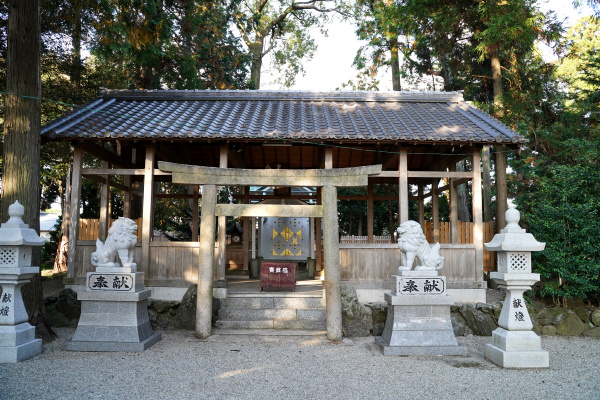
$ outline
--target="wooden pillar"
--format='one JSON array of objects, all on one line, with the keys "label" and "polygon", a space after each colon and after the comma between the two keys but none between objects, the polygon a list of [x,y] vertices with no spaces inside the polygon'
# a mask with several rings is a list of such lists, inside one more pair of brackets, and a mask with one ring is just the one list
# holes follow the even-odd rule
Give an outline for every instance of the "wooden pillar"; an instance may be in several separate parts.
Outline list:
[{"label": "wooden pillar", "polygon": [[422,181],[418,183],[418,214],[419,222],[421,225],[422,229],[424,229],[424,199],[423,195],[424,185]]},{"label": "wooden pillar", "polygon": [[[458,200],[457,189],[454,185],[454,179],[450,178],[449,180],[450,194],[450,226],[451,236],[450,234],[451,243],[459,243],[458,232]],[[456,170],[456,165],[453,163],[450,168],[450,171],[455,172]]]},{"label": "wooden pillar", "polygon": [[[99,227],[99,238],[101,241],[105,241],[107,236],[110,223],[110,180],[108,175],[102,175],[103,183],[101,184],[100,199],[100,204]],[[103,168],[106,169],[110,168],[110,164],[105,160],[103,163]]]},{"label": "wooden pillar", "polygon": [[[323,235],[322,228],[322,218],[315,218],[316,228],[315,244],[316,258],[315,256],[316,264],[316,271],[318,272],[322,271],[323,267],[322,252],[322,239]],[[317,188],[317,204],[322,204],[321,196],[322,192],[322,188]]]},{"label": "wooden pillar", "polygon": [[156,151],[154,146],[146,146],[144,180],[143,191],[144,189],[143,200],[142,223],[142,259],[141,272],[145,273],[147,278],[150,265],[150,244],[152,239],[153,227],[153,212],[152,208],[154,189],[154,167],[156,155]]},{"label": "wooden pillar", "polygon": [[334,341],[342,341],[342,335],[341,288],[341,278],[339,254],[339,233],[337,207],[337,188],[333,186],[324,186],[322,189],[322,197],[324,218],[324,222],[323,226],[324,230],[325,266],[325,282],[326,302],[327,324],[327,339]]},{"label": "wooden pillar", "polygon": [[399,159],[399,225],[409,220],[408,179],[408,157],[406,149],[401,149]]},{"label": "wooden pillar", "polygon": [[483,281],[483,252],[484,248],[483,239],[483,223],[482,200],[481,169],[481,159],[479,151],[473,152],[472,161],[472,170],[473,174],[472,187],[472,199],[474,230],[473,239],[476,251],[475,261],[476,269],[476,277],[477,281]]},{"label": "wooden pillar", "polygon": [[373,182],[369,179],[367,190],[367,234],[368,238],[367,243],[374,243],[374,186]]},{"label": "wooden pillar", "polygon": [[213,274],[215,243],[214,244],[215,232],[215,209],[217,198],[217,189],[216,185],[202,185],[202,205],[200,229],[199,260],[198,267],[196,325],[195,336],[199,338],[204,339],[211,335],[212,315],[213,283]]},{"label": "wooden pillar", "polygon": [[82,177],[81,172],[83,157],[83,150],[79,147],[75,147],[74,150],[71,187],[71,198],[69,228],[68,257],[68,269],[67,276],[71,278],[75,276],[75,271],[77,267],[76,262],[76,248],[78,237],[79,229],[81,189],[82,185]]},{"label": "wooden pillar", "polygon": [[199,185],[193,185],[192,208],[192,241],[197,243],[198,239],[199,214]]},{"label": "wooden pillar", "polygon": [[315,226],[315,218],[311,217],[310,219],[309,217],[309,258],[314,259],[315,259],[315,232],[314,234]]},{"label": "wooden pillar", "polygon": [[252,242],[251,257],[252,259],[256,259],[256,248],[257,244],[256,237],[256,222],[257,218],[255,217],[250,218],[251,224],[251,244]]},{"label": "wooden pillar", "polygon": [[432,211],[433,239],[433,243],[438,243],[440,240],[440,234],[439,228],[440,224],[439,215],[439,202],[438,193],[437,188],[438,190],[439,179],[434,179],[432,182]]},{"label": "wooden pillar", "polygon": [[[218,237],[217,256],[217,269],[216,280],[224,280],[226,276],[226,216],[220,216],[217,218],[218,224],[218,229],[217,233]],[[219,168],[227,168],[228,164],[228,147],[225,145],[220,147]]]},{"label": "wooden pillar", "polygon": [[484,222],[492,221],[492,214],[491,203],[492,199],[491,188],[491,171],[490,150],[490,146],[483,146],[482,153],[482,170],[483,192],[483,208]]},{"label": "wooden pillar", "polygon": [[[131,175],[124,175],[124,184],[128,189],[124,191],[123,208],[123,217],[128,218],[132,218],[132,207],[131,203],[132,201],[133,195],[131,191],[132,183],[133,180]],[[135,165],[136,159],[136,149],[132,147],[131,152],[131,160]]]},{"label": "wooden pillar", "polygon": [[497,204],[496,231],[499,233],[506,225],[505,214],[507,210],[507,180],[506,167],[507,169],[506,160],[506,147],[497,146],[495,151],[496,163],[496,176]]},{"label": "wooden pillar", "polygon": [[[242,269],[247,271],[249,268],[249,248],[250,218],[246,216],[243,220],[243,237],[242,242],[243,246]],[[249,195],[250,187],[245,185],[244,190],[244,204],[249,204]]]}]

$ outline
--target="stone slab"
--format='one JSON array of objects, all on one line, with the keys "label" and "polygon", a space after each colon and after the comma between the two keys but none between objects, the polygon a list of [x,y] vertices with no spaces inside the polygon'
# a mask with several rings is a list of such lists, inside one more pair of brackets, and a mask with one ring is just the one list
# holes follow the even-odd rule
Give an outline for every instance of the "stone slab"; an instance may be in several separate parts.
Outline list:
[{"label": "stone slab", "polygon": [[81,301],[98,301],[135,302],[148,299],[150,297],[151,291],[150,289],[146,289],[141,291],[131,293],[129,292],[118,292],[96,291],[82,291],[78,292],[77,298]]},{"label": "stone slab", "polygon": [[410,296],[396,295],[385,293],[384,297],[387,303],[391,305],[403,305],[407,306],[416,305],[447,305],[449,306],[454,304],[453,296],[448,295],[414,295]]},{"label": "stone slab", "polygon": [[549,368],[549,356],[548,352],[543,350],[529,351],[505,351],[491,344],[487,344],[485,352],[486,354],[486,359],[498,366],[505,368],[523,369],[526,368]]},{"label": "stone slab", "polygon": [[455,346],[389,346],[383,341],[381,337],[375,337],[375,344],[384,356],[460,356],[467,356],[467,347],[463,345],[459,344]]},{"label": "stone slab", "polygon": [[42,349],[42,339],[35,339],[29,342],[16,346],[0,346],[0,363],[16,363],[33,357],[41,353]]},{"label": "stone slab", "polygon": [[[446,288],[446,276],[423,276],[422,274],[419,276],[405,276],[393,275],[394,281],[393,279],[394,284],[392,288],[392,295],[417,296],[432,296],[445,294]],[[412,271],[416,273],[421,271]]]},{"label": "stone slab", "polygon": [[122,292],[127,293],[140,292],[144,290],[144,273],[140,272],[136,273],[127,273],[123,272],[119,273],[114,273],[98,272],[98,270],[95,272],[88,272],[86,276],[86,291],[99,292]]},{"label": "stone slab", "polygon": [[139,352],[144,351],[152,346],[161,340],[161,334],[156,332],[141,342],[130,342],[108,341],[76,341],[72,340],[65,342],[65,350],[70,351],[102,352]]}]

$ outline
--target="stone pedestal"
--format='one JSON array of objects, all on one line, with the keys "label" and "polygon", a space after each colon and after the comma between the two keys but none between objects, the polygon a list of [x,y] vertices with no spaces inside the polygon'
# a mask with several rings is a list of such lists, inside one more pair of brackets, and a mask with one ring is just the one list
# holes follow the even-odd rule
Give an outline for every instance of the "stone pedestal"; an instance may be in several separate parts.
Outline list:
[{"label": "stone pedestal", "polygon": [[35,338],[35,328],[28,323],[29,318],[21,296],[21,287],[39,272],[39,268],[31,266],[33,246],[41,246],[46,241],[39,237],[36,232],[23,222],[24,208],[17,201],[8,208],[10,219],[0,227],[0,363],[16,363],[42,353],[42,341]]},{"label": "stone pedestal", "polygon": [[399,275],[394,275],[395,284],[391,294],[386,294],[385,298],[388,304],[388,313],[383,335],[375,338],[376,344],[384,355],[398,355],[402,356],[415,355],[466,355],[467,351],[466,347],[458,344],[454,334],[450,317],[450,307],[453,303],[453,297],[446,294],[446,280],[444,276],[437,276],[437,272],[419,271],[401,271]]},{"label": "stone pedestal", "polygon": [[80,319],[73,338],[65,344],[65,349],[71,351],[143,351],[155,344],[161,339],[161,335],[153,331],[149,321],[147,300],[150,296],[151,289],[144,289],[142,272],[122,273],[120,268],[108,269],[104,268],[101,272],[92,272],[87,274],[86,290],[78,292],[78,298],[82,303]]},{"label": "stone pedestal", "polygon": [[2,268],[0,272],[0,285],[2,288],[2,293],[0,296],[0,363],[16,363],[32,357],[41,353],[42,347],[42,339],[35,339],[35,328],[28,323],[29,318],[25,309],[21,295],[21,288],[39,269],[35,267],[22,267],[18,268]]},{"label": "stone pedestal", "polygon": [[506,213],[507,226],[494,236],[493,240],[485,245],[488,250],[497,252],[498,262],[498,272],[493,272],[489,275],[498,285],[498,287],[506,291],[506,296],[498,323],[499,327],[492,334],[492,344],[486,344],[486,358],[493,363],[504,368],[549,368],[549,353],[541,349],[541,339],[531,330],[533,326],[522,294],[540,279],[540,275],[531,273],[531,251],[540,251],[544,249],[546,243],[537,242],[533,236],[519,227],[520,213],[514,208],[510,208]]}]

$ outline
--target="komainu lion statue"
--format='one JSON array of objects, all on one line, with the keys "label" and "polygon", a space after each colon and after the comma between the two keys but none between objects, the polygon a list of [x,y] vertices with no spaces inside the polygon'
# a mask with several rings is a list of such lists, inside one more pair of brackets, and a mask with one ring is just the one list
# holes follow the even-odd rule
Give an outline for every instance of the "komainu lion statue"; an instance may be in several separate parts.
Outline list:
[{"label": "komainu lion statue", "polygon": [[98,238],[96,242],[96,251],[91,254],[91,261],[94,266],[113,268],[119,268],[122,266],[116,260],[117,253],[121,261],[123,267],[135,269],[136,265],[133,261],[134,257],[134,248],[137,241],[137,226],[135,222],[128,218],[119,217],[116,221],[114,221],[108,232],[108,236],[103,244]]},{"label": "komainu lion statue", "polygon": [[431,248],[427,241],[420,224],[414,221],[407,221],[400,226],[397,230],[398,234],[398,246],[402,253],[402,264],[399,268],[399,271],[407,270],[411,270],[416,258],[420,260],[420,265],[416,265],[414,269],[418,271],[436,271],[442,268],[444,258],[439,255],[439,251],[440,247],[439,242]]}]

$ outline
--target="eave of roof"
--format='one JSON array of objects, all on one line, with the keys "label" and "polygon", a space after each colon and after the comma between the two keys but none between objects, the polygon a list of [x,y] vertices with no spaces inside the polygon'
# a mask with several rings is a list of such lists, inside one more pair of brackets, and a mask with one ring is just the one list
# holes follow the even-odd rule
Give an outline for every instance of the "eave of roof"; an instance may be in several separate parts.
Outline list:
[{"label": "eave of roof", "polygon": [[460,92],[348,92],[248,91],[227,90],[223,91],[159,91],[105,90],[98,99],[42,127],[42,135],[52,139],[210,139],[365,140],[393,140],[427,142],[506,143],[513,144],[526,143],[526,139],[497,120],[465,102]]}]

